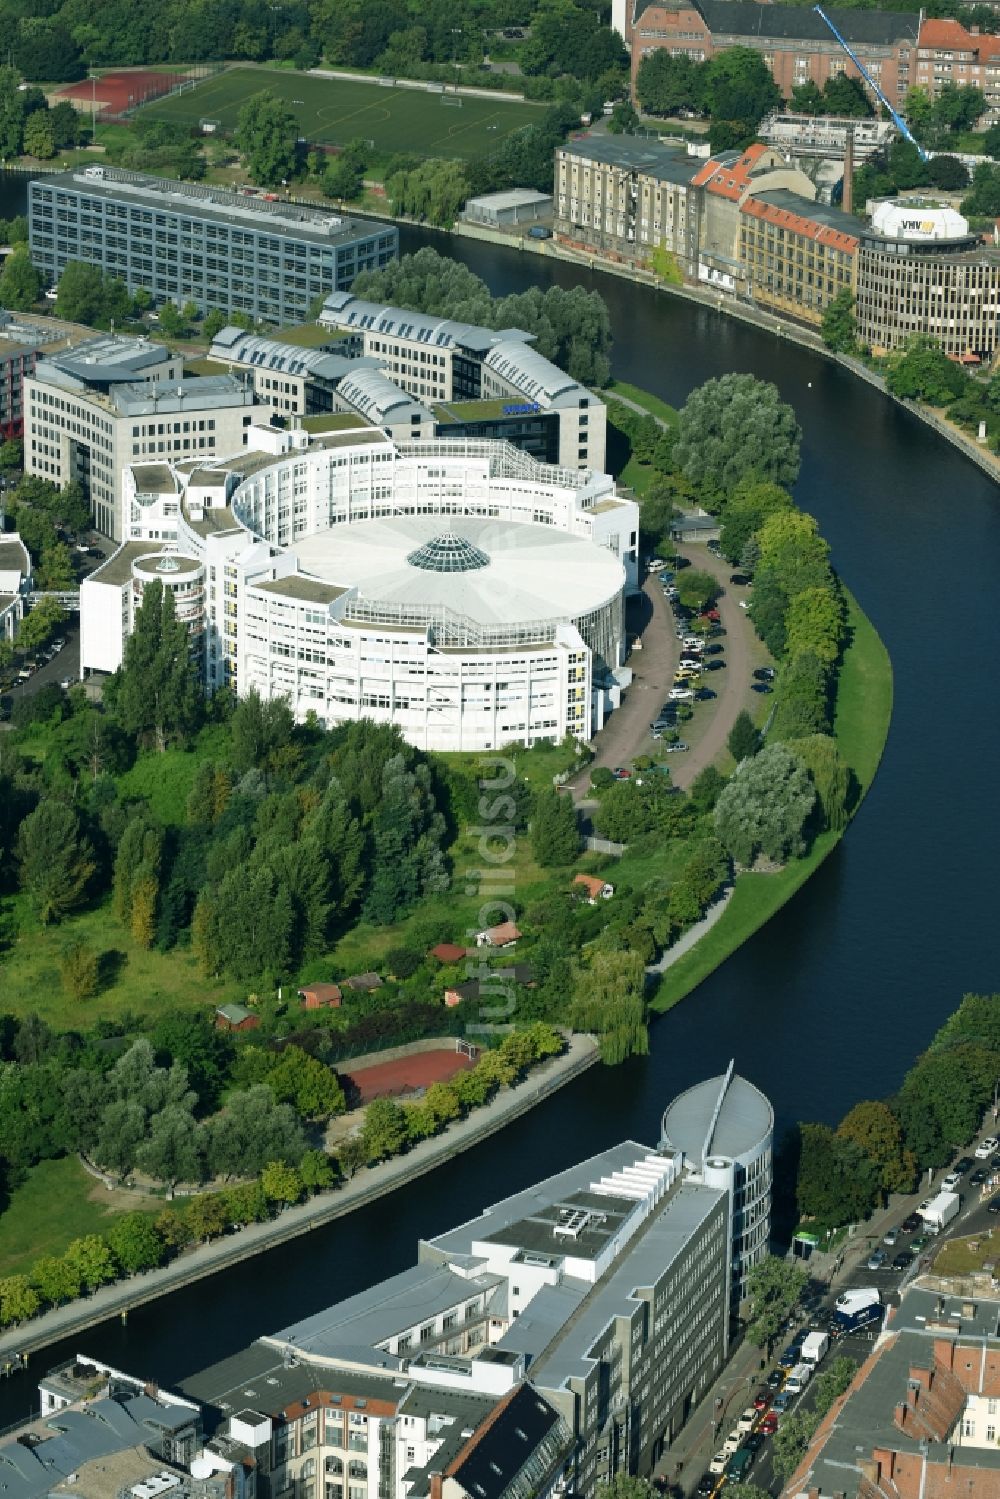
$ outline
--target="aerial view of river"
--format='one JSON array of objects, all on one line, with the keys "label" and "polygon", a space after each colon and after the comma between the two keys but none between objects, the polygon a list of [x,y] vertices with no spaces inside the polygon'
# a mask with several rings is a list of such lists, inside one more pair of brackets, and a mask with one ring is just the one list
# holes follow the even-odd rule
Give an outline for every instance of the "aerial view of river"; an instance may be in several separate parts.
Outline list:
[{"label": "aerial view of river", "polygon": [[[36,1371],[81,1348],[167,1384],[292,1320],[412,1263],[418,1238],[473,1215],[490,1201],[624,1137],[655,1144],[663,1107],[678,1091],[736,1059],[737,1068],[770,1095],[780,1130],[800,1118],[836,1121],[857,1099],[886,1095],[965,991],[993,989],[998,984],[994,872],[1000,789],[1000,707],[992,681],[1000,640],[996,595],[1000,564],[1000,494],[986,475],[912,416],[818,355],[665,293],[513,250],[404,229],[402,248],[447,247],[501,293],[552,283],[596,287],[607,300],[613,321],[615,374],[680,405],[689,390],[711,376],[742,370],[773,381],[796,410],[805,437],[797,500],[818,518],[837,567],[886,641],[895,672],[895,710],[882,768],[856,820],[836,851],[782,912],[671,1013],[653,1024],[651,1055],[613,1070],[595,1068],[500,1135],[370,1208],[147,1307],[34,1359]],[[24,1414],[34,1399],[30,1376],[0,1384],[0,1426]],[[17,212],[17,196],[0,191],[0,213]]]}]

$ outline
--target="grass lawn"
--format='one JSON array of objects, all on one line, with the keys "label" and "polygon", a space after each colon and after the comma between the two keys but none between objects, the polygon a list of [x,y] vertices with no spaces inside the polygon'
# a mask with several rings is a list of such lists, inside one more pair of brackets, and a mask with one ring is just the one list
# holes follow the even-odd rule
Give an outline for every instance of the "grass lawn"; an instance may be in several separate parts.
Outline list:
[{"label": "grass lawn", "polygon": [[639,405],[646,411],[673,426],[677,425],[678,413],[676,409],[658,397],[628,383],[616,379],[606,388],[606,394],[613,396],[618,395]]},{"label": "grass lawn", "polygon": [[[836,845],[841,833],[822,833],[806,858],[792,863],[776,874],[745,873],[738,876],[731,901],[720,919],[689,952],[664,973],[651,1007],[663,1012],[681,1000],[773,916],[807,880]],[[834,731],[842,753],[855,772],[863,794],[873,781],[888,733],[892,704],[892,670],[889,656],[879,636],[852,596],[848,594],[849,621],[852,633],[840,672]]]},{"label": "grass lawn", "polygon": [[169,749],[160,754],[154,751],[142,755],[119,782],[123,798],[140,797],[148,801],[156,817],[165,825],[178,825],[184,822],[186,801],[199,766],[204,760],[225,759],[228,743],[225,727],[210,725],[203,729],[190,750]]},{"label": "grass lawn", "polygon": [[236,67],[214,76],[188,91],[149,104],[140,111],[146,117],[167,119],[195,127],[204,118],[218,120],[223,131],[235,129],[240,108],[248,99],[269,89],[294,113],[300,135],[311,142],[342,146],[355,139],[367,140],[377,154],[410,152],[429,157],[469,160],[496,150],[504,139],[525,126],[539,122],[541,106],[486,97],[457,96],[365,82],[325,79],[302,74]]},{"label": "grass lawn", "polygon": [[517,776],[529,782],[533,791],[552,786],[554,776],[569,771],[576,761],[577,753],[575,746],[562,744],[544,745],[539,744],[531,749],[515,746],[507,752],[501,750],[492,755],[481,752],[437,752],[435,758],[454,768],[477,778],[482,777],[492,780],[499,776],[500,770],[496,762],[509,756]]},{"label": "grass lawn", "polygon": [[[18,936],[0,962],[0,986],[4,1009],[20,1016],[34,1011],[56,1030],[89,1029],[101,1017],[118,1020],[127,1015],[154,1015],[174,1007],[204,1007],[245,998],[245,988],[216,979],[206,979],[188,948],[165,952],[141,949],[117,920],[108,901],[57,926],[41,927],[21,896],[4,903],[5,913],[10,912]],[[67,996],[61,986],[59,964],[65,949],[78,940],[88,943],[101,955],[106,977],[105,988],[92,1000],[78,1002]]]},{"label": "grass lawn", "polygon": [[[119,1211],[147,1210],[147,1203],[123,1193],[109,1193],[90,1177],[74,1157],[40,1162],[29,1174],[25,1182],[11,1194],[9,1206],[0,1216],[0,1277],[27,1272],[35,1261],[45,1255],[62,1253],[73,1239],[106,1230]],[[155,1214],[161,1210],[162,1203],[148,1202],[148,1211]]]}]

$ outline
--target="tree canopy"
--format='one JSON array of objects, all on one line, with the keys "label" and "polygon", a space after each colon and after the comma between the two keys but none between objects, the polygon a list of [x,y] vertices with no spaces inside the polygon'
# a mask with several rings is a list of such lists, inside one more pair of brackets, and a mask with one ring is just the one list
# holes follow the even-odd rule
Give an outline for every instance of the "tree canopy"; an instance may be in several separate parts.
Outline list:
[{"label": "tree canopy", "polygon": [[730,374],[707,382],[690,394],[680,414],[678,435],[674,451],[677,462],[688,479],[700,487],[709,498],[719,499],[750,476],[780,484],[793,483],[798,475],[801,433],[792,408],[782,401],[775,386],[749,375]]}]

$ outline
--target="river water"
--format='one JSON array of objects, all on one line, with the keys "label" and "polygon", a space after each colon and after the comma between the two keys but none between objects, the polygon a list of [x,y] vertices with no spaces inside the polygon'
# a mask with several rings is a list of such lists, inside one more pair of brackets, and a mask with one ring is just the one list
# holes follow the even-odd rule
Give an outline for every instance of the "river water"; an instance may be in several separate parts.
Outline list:
[{"label": "river water", "polygon": [[[894,404],[817,355],[705,309],[625,281],[479,242],[456,240],[450,249],[501,294],[536,284],[596,286],[608,301],[615,333],[614,373],[679,405],[692,387],[726,371],[746,371],[773,381],[796,410],[805,435],[797,501],[817,516],[838,568],[886,641],[895,670],[895,709],[883,765],[860,813],[841,845],[784,910],[676,1009],[653,1026],[651,1056],[614,1070],[594,1069],[506,1132],[368,1209],[132,1314],[126,1327],[109,1323],[35,1358],[35,1368],[50,1367],[77,1348],[169,1384],[246,1343],[413,1262],[417,1239],[471,1216],[488,1202],[626,1136],[655,1143],[663,1108],[676,1092],[736,1059],[737,1067],[773,1099],[779,1131],[799,1118],[835,1121],[858,1099],[886,1095],[965,991],[990,991],[997,969],[994,875],[1000,710],[990,681],[1000,642],[995,596],[1000,553],[997,487],[977,467]],[[0,1386],[0,1426],[23,1415],[33,1402],[31,1381],[14,1378]],[[446,247],[444,238],[406,229],[402,248]],[[0,191],[0,215],[18,211],[17,194]]]}]

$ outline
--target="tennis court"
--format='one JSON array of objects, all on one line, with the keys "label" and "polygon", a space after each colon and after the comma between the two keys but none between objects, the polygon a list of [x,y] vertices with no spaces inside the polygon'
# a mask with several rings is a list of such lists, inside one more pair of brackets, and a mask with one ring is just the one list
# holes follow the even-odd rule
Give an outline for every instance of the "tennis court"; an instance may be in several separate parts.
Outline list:
[{"label": "tennis court", "polygon": [[420,1052],[363,1068],[338,1067],[338,1072],[342,1081],[347,1087],[351,1107],[363,1105],[379,1097],[399,1097],[426,1088],[435,1082],[446,1082],[459,1072],[474,1067],[476,1059],[465,1052],[458,1053],[453,1043],[438,1050]]},{"label": "tennis court", "polygon": [[297,120],[300,137],[320,145],[342,146],[355,139],[364,139],[378,155],[407,151],[428,157],[468,160],[494,151],[507,136],[525,126],[540,122],[541,107],[533,104],[410,89],[373,83],[318,78],[307,74],[234,67],[180,94],[152,103],[141,111],[145,116],[179,121],[194,126],[206,119],[218,121],[222,130],[234,130],[240,109],[252,96],[268,90],[285,102]]}]

